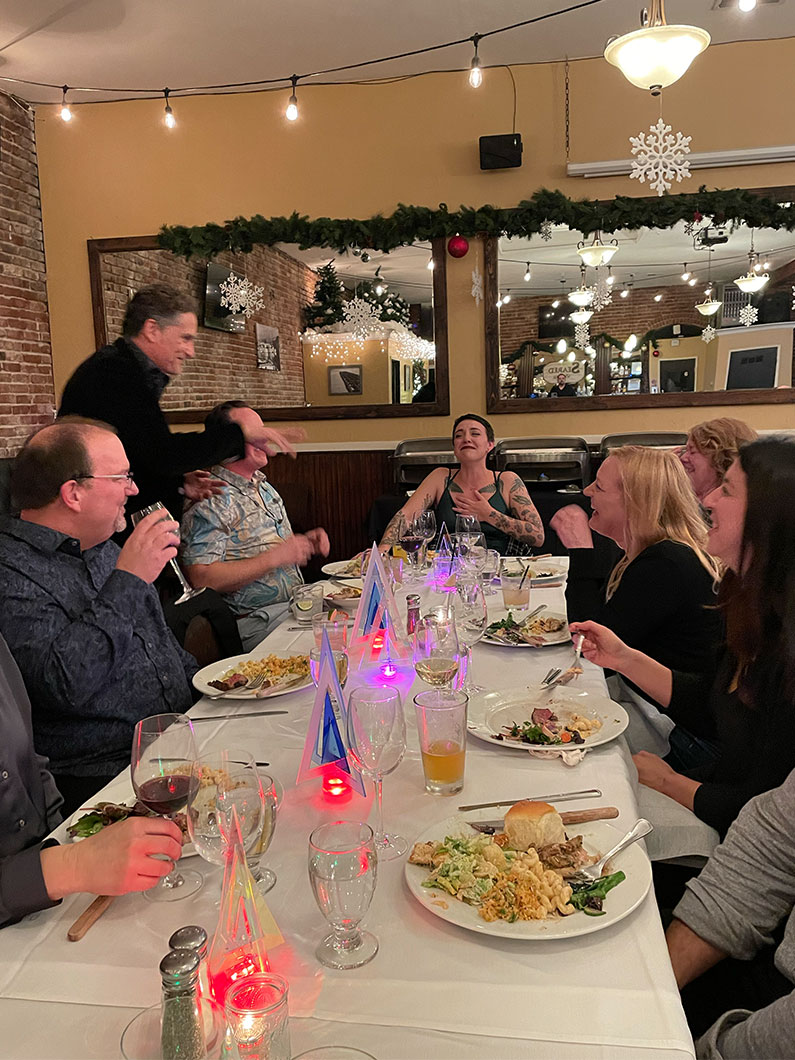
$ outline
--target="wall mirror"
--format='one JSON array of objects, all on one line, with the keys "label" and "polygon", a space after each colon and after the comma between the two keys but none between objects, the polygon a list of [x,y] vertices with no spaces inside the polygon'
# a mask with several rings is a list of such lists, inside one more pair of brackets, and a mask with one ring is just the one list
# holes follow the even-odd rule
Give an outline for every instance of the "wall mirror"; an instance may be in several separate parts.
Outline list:
[{"label": "wall mirror", "polygon": [[[241,396],[270,420],[285,420],[442,415],[449,414],[445,240],[399,248],[389,254],[374,251],[337,253],[328,248],[299,249],[296,245],[257,246],[249,253],[222,253],[210,263],[199,259],[186,261],[159,247],[156,236],[88,240],[95,338],[98,348],[119,336],[126,304],[134,291],[147,283],[165,282],[192,293],[200,310],[196,356],[168,386],[161,403],[170,422],[197,422],[216,404],[233,396]],[[319,270],[330,263],[342,287],[341,300],[349,305],[355,299],[359,313],[333,323],[341,314],[333,290],[321,303],[309,327],[303,311],[315,298]],[[231,311],[220,289],[231,273],[261,290],[260,305],[249,316]],[[329,334],[319,329],[324,320],[332,320],[334,330]]]},{"label": "wall mirror", "polygon": [[[553,225],[550,239],[503,238],[487,240],[485,293],[488,411],[495,412],[571,411],[606,408],[787,402],[792,400],[795,260],[795,234],[785,230],[751,229],[742,223],[719,224],[707,217],[665,228],[628,230],[587,237],[562,225]],[[767,189],[792,201],[795,189]]]}]

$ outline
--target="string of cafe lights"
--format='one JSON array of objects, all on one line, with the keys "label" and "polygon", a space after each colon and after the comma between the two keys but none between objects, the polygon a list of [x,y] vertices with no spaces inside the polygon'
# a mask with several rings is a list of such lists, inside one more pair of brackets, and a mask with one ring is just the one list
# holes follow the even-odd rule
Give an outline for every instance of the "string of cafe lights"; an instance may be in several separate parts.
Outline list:
[{"label": "string of cafe lights", "polygon": [[[286,121],[295,122],[299,117],[298,84],[329,75],[347,72],[415,56],[437,52],[470,43],[473,47],[473,56],[469,67],[468,80],[473,89],[483,85],[484,70],[479,53],[480,42],[497,35],[507,33],[603,3],[605,0],[581,0],[559,9],[483,32],[441,43],[351,64],[289,76],[242,82],[160,89],[83,86],[52,83],[0,75],[0,81],[61,91],[60,117],[67,124],[74,118],[75,93],[113,93],[115,102],[134,99],[164,98],[163,124],[169,129],[177,128],[177,119],[171,102],[173,98],[235,90],[242,91],[264,91],[283,90],[286,84],[291,90],[284,114]],[[391,80],[401,80],[424,75],[432,71],[423,71]],[[371,83],[358,81],[344,82],[336,81],[332,83]]]},{"label": "string of cafe lights", "polygon": [[[62,91],[60,117],[66,124],[74,118],[74,98],[76,93],[120,93],[122,98],[115,97],[114,102],[122,101],[125,96],[130,99],[164,98],[163,124],[169,129],[177,128],[177,120],[171,102],[173,98],[235,90],[242,91],[264,91],[283,90],[286,84],[291,90],[284,114],[286,121],[296,122],[300,115],[298,93],[299,82],[304,84],[313,79],[440,51],[470,43],[473,47],[474,55],[469,70],[469,84],[476,89],[483,83],[483,69],[478,51],[481,42],[490,37],[510,32],[599,4],[605,0],[581,0],[560,9],[483,32],[441,43],[351,64],[289,76],[252,81],[162,89],[83,86],[50,83],[0,75],[0,81]],[[432,71],[423,71],[393,80],[401,80],[424,75]],[[363,82],[359,81],[343,82],[335,80],[334,84]]]}]

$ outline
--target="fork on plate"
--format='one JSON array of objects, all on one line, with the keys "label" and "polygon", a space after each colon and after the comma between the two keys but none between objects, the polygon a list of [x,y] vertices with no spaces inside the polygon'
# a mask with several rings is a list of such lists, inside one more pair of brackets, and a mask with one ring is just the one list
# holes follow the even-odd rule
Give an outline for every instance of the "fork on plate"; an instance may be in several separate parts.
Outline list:
[{"label": "fork on plate", "polygon": [[641,817],[629,832],[593,865],[586,866],[566,879],[566,884],[575,885],[593,883],[601,877],[605,865],[615,856],[629,846],[653,832],[653,825],[647,820]]},{"label": "fork on plate", "polygon": [[238,694],[242,691],[255,691],[263,686],[266,679],[264,673],[260,673],[255,676],[242,685],[238,684],[233,688],[213,694],[207,694],[207,699],[214,700]]},{"label": "fork on plate", "polygon": [[560,668],[550,676],[549,673],[541,683],[542,690],[549,690],[559,685],[568,683],[582,674],[583,670],[580,660],[584,639],[584,635],[580,633],[575,649],[575,653],[573,662],[569,668],[564,671]]}]

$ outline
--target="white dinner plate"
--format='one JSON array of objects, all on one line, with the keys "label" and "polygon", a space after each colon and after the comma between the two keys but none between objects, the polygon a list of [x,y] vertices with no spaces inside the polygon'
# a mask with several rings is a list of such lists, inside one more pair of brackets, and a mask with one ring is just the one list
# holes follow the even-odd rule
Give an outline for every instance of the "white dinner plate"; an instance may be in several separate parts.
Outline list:
[{"label": "white dinner plate", "polygon": [[349,583],[352,588],[360,589],[360,595],[355,597],[342,597],[338,595],[340,587],[332,585],[329,587],[329,591],[324,594],[324,601],[331,609],[341,609],[351,614],[355,613],[361,599],[361,591],[363,588],[363,583],[361,579],[347,578],[344,580]]},{"label": "white dinner plate", "polygon": [[[537,635],[544,642],[540,644],[526,643],[514,644],[486,634],[481,638],[484,643],[493,644],[503,647],[515,649],[537,648],[567,643],[571,641],[571,636],[566,615],[555,612],[545,611],[536,617],[541,618],[552,618],[564,621],[564,627],[557,632]],[[498,611],[490,611],[489,616],[489,625],[506,618],[510,610],[517,625],[522,623],[522,613],[515,610],[502,608]]]},{"label": "white dinner plate", "polygon": [[[638,842],[619,854],[611,871],[623,871],[627,878],[607,894],[604,903],[604,916],[591,916],[579,911],[565,917],[550,918],[543,921],[486,921],[480,917],[477,908],[455,899],[441,888],[426,888],[421,885],[430,872],[427,867],[405,863],[405,878],[412,896],[429,912],[448,923],[467,930],[506,939],[541,941],[575,937],[606,929],[632,913],[644,899],[652,883],[651,864],[644,850]],[[632,822],[628,820],[625,827],[617,828],[603,821],[571,826],[566,830],[570,836],[582,834],[585,848],[592,854],[601,854],[610,849],[630,829]],[[416,838],[416,842],[442,841],[447,835],[465,835],[471,832],[465,820],[482,820],[494,818],[494,809],[453,816],[429,828]]]},{"label": "white dinner plate", "polygon": [[[204,695],[217,696],[220,690],[211,686],[208,682],[220,679],[232,669],[245,662],[255,661],[272,653],[283,659],[290,656],[274,652],[268,652],[263,655],[254,656],[250,654],[236,656],[217,661],[199,670],[193,677],[193,686]],[[245,687],[224,694],[223,699],[230,700],[241,699],[258,701],[267,698],[273,698],[304,689],[312,684],[311,676],[308,672],[300,682],[285,688],[278,688],[271,692],[264,687],[250,692]],[[309,624],[306,629],[311,630]]]},{"label": "white dinner plate", "polygon": [[566,563],[555,559],[540,560],[536,562],[519,559],[504,558],[502,565],[504,571],[510,574],[521,574],[528,565],[531,569],[530,580],[531,587],[540,588],[558,586],[567,579],[568,567]]},{"label": "white dinner plate", "polygon": [[[468,731],[477,738],[494,746],[514,751],[543,750],[553,751],[592,748],[606,744],[621,735],[628,726],[628,713],[622,706],[605,696],[578,689],[576,685],[558,687],[550,693],[543,693],[530,685],[472,696],[468,706]],[[535,745],[496,738],[503,726],[530,720],[534,707],[550,707],[564,721],[567,713],[575,712],[585,717],[596,717],[602,721],[602,727],[580,744]]]},{"label": "white dinner plate", "polygon": [[[91,809],[91,803],[76,810],[66,823],[67,827],[72,826]],[[181,858],[195,856],[197,852],[192,842],[188,840],[183,844]],[[68,835],[68,840],[74,843],[78,843],[89,837],[85,836],[74,836]],[[135,797],[131,796],[127,799],[123,800],[123,804],[133,806]],[[100,801],[112,801],[108,799],[97,800]]]},{"label": "white dinner plate", "polygon": [[345,579],[356,579],[361,578],[361,573],[357,574],[345,573],[351,561],[338,561],[326,563],[321,567],[321,571],[325,574],[331,577],[335,577]]}]

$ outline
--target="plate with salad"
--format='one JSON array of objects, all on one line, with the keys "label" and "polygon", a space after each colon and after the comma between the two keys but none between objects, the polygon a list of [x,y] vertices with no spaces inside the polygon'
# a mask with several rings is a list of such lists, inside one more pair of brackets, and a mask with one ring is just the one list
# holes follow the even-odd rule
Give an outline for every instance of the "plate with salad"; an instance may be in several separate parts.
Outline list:
[{"label": "plate with salad", "polygon": [[[412,896],[428,912],[446,922],[469,931],[506,939],[542,941],[581,936],[608,928],[633,912],[644,899],[652,883],[651,864],[638,843],[622,851],[605,876],[591,883],[570,889],[564,877],[551,869],[534,870],[544,892],[552,896],[553,903],[562,902],[563,914],[556,909],[539,919],[523,919],[509,909],[509,920],[494,914],[505,913],[505,895],[513,896],[528,885],[516,881],[533,874],[535,858],[503,846],[495,854],[493,837],[480,835],[468,826],[467,820],[486,820],[494,810],[453,816],[429,828],[418,837],[411,855],[425,843],[432,847],[433,866],[406,862],[405,879]],[[595,860],[623,836],[623,831],[601,821],[568,827],[567,838],[582,837],[582,848]],[[551,870],[555,878],[543,876]]]},{"label": "plate with salad", "polygon": [[528,648],[536,648],[566,643],[572,640],[566,615],[545,610],[531,619],[523,618],[522,613],[511,610],[505,612],[487,627],[482,638],[483,642],[511,647]]},{"label": "plate with salad", "polygon": [[588,749],[606,744],[621,735],[628,726],[629,719],[626,709],[607,697],[574,687],[559,686],[547,693],[530,685],[506,690],[487,692],[471,698],[468,710],[468,731],[479,740],[510,750],[554,750],[580,748]]},{"label": "plate with salad", "polygon": [[[99,800],[78,809],[67,821],[67,833],[72,842],[79,842],[113,824],[124,820],[131,816],[157,817],[133,796],[129,803],[116,803]],[[178,814],[174,819],[183,832],[183,840],[182,857],[194,856],[197,852],[188,837],[186,814]]]}]

